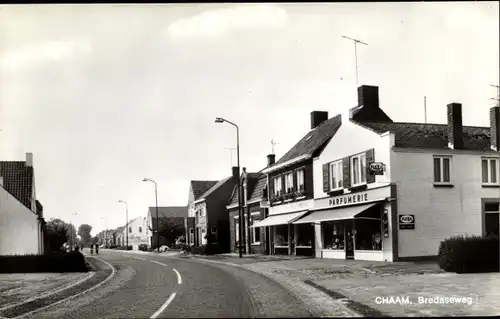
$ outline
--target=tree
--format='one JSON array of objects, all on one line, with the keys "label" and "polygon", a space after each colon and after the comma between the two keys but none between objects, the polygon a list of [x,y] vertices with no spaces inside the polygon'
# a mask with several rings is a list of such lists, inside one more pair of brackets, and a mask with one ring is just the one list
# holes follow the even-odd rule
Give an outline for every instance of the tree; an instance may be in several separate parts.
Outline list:
[{"label": "tree", "polygon": [[72,238],[76,238],[76,234],[75,230],[73,226],[60,219],[56,218],[52,218],[46,223],[45,230],[45,238],[48,242],[51,251],[55,251],[59,250],[64,243],[69,243]]},{"label": "tree", "polygon": [[[178,237],[183,236],[185,231],[184,228],[184,223],[179,221],[175,218],[160,218],[159,227],[159,233],[160,237],[166,240],[167,245],[170,245],[174,243]],[[156,242],[154,242],[153,245],[156,245]],[[152,231],[154,229],[148,228]]]},{"label": "tree", "polygon": [[82,244],[85,245],[90,245],[91,243],[92,238],[91,234],[92,226],[87,224],[82,224],[79,226],[78,233],[78,234],[81,238]]}]

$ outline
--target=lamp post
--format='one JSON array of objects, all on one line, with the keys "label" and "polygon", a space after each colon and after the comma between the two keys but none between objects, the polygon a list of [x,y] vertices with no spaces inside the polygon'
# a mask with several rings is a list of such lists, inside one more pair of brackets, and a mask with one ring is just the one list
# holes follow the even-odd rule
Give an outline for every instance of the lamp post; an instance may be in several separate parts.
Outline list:
[{"label": "lamp post", "polygon": [[108,234],[107,219],[103,216],[100,218],[103,219],[105,224],[105,241],[104,243],[106,249],[108,245]]},{"label": "lamp post", "polygon": [[117,202],[122,203],[124,203],[126,206],[126,222],[125,226],[126,234],[126,246],[128,250],[128,203],[124,201],[120,200]]},{"label": "lamp post", "polygon": [[241,185],[240,166],[239,143],[239,126],[234,123],[223,118],[218,117],[215,119],[215,123],[223,123],[225,122],[232,125],[236,128],[237,146],[237,157],[238,179],[238,201],[239,207],[238,205],[239,221],[239,257],[242,258],[243,248],[244,229],[243,224],[244,220],[242,210]]},{"label": "lamp post", "polygon": [[[75,243],[76,239],[75,237],[74,239],[72,228],[74,228],[75,230],[75,236],[76,238],[76,230],[75,226],[73,224],[73,218],[72,216],[70,223],[70,225],[73,227],[70,227],[70,242],[71,242],[70,246],[70,250],[73,250]],[[74,216],[79,215],[79,212],[76,212],[71,215]]]},{"label": "lamp post", "polygon": [[144,178],[143,181],[144,182],[149,182],[147,181],[154,183],[155,187],[155,194],[156,212],[156,217],[157,223],[156,228],[157,240],[157,249],[158,253],[160,251],[159,238],[159,223],[158,206],[157,187],[157,183],[154,181],[148,178]]}]

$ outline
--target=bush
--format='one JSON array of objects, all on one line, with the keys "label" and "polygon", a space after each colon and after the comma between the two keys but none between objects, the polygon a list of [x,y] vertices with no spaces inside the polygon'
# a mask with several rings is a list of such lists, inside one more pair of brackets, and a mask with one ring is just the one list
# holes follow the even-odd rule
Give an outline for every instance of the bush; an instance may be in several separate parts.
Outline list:
[{"label": "bush", "polygon": [[117,249],[122,250],[132,250],[132,246],[130,245],[128,246],[121,246],[117,247]]},{"label": "bush", "polygon": [[499,271],[499,238],[495,236],[482,237],[476,236],[455,236],[444,240],[440,243],[437,262],[440,268],[448,272],[465,273],[492,272]]},{"label": "bush", "polygon": [[109,245],[110,250],[111,249],[115,249],[118,248],[118,245],[116,245],[112,244],[114,245]]},{"label": "bush", "polygon": [[86,272],[90,270],[85,261],[85,257],[81,253],[76,251],[68,252],[59,251],[43,255],[16,255],[0,256],[0,273],[27,273],[50,272],[60,273],[69,272]]},{"label": "bush", "polygon": [[188,253],[189,252],[190,252],[194,254],[203,255],[213,255],[223,253],[223,252],[220,246],[216,244],[213,244],[209,245],[203,245],[196,247],[189,247]]},{"label": "bush", "polygon": [[146,244],[140,244],[138,248],[140,251],[148,251],[148,245]]}]

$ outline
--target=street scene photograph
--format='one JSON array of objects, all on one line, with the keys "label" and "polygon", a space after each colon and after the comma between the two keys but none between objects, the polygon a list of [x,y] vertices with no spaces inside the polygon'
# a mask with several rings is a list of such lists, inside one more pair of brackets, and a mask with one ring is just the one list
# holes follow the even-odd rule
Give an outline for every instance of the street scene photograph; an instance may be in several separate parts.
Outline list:
[{"label": "street scene photograph", "polygon": [[221,3],[0,4],[0,319],[223,318],[401,317],[495,317],[500,315],[500,9],[499,1],[420,2]]}]

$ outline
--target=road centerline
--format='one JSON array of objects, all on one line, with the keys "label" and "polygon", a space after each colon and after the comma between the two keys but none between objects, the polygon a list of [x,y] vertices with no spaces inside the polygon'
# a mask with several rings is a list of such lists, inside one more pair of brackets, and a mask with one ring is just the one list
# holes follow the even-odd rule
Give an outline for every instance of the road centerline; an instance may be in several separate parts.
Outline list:
[{"label": "road centerline", "polygon": [[153,260],[149,260],[149,261],[163,266],[168,266],[166,264]]},{"label": "road centerline", "polygon": [[182,279],[180,273],[174,268],[173,267],[173,271],[176,273],[179,286],[181,283],[182,285]]},{"label": "road centerline", "polygon": [[163,305],[149,318],[152,319],[157,318],[168,306],[172,301],[175,298],[176,294],[177,293],[173,292]]}]

